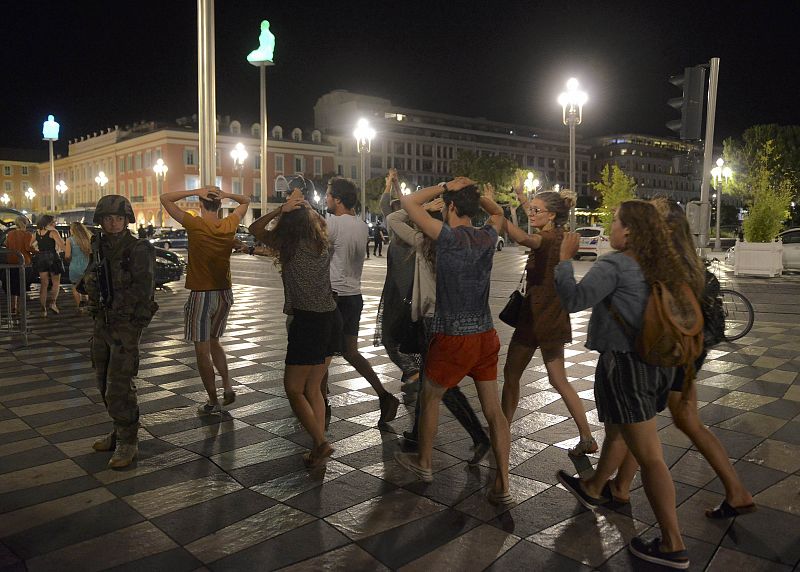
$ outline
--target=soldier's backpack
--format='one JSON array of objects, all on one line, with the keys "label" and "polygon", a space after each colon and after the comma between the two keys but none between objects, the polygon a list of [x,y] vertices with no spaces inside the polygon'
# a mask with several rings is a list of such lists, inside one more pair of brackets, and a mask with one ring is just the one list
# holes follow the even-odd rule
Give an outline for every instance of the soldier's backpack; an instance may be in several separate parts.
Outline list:
[{"label": "soldier's backpack", "polygon": [[675,298],[663,282],[657,281],[652,284],[641,327],[638,331],[633,330],[611,304],[607,302],[611,314],[621,325],[628,336],[634,339],[634,349],[642,361],[651,365],[663,367],[683,367],[686,371],[686,381],[693,381],[695,373],[695,363],[704,350],[703,341],[704,318],[699,303],[688,284],[681,283],[677,293],[680,298]]}]

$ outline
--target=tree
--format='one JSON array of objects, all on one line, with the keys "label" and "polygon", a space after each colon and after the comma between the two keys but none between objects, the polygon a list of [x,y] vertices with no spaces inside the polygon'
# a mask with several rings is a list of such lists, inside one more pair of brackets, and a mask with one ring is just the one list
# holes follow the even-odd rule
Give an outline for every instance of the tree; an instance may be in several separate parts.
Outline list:
[{"label": "tree", "polygon": [[369,212],[376,216],[382,216],[380,208],[380,199],[385,189],[386,183],[385,177],[374,177],[366,181],[365,197],[366,201],[366,205]]},{"label": "tree", "polygon": [[[754,125],[743,132],[740,140],[730,138],[724,141],[724,159],[734,172],[734,180],[727,186],[731,193],[745,200],[751,198],[756,179],[762,175],[765,168],[778,180],[787,178],[795,189],[800,188],[800,126],[795,125],[783,126],[776,124]],[[769,158],[762,157],[762,153],[767,142],[773,142]],[[765,160],[770,162],[764,165]]]},{"label": "tree", "polygon": [[789,206],[797,190],[792,177],[783,171],[781,158],[772,140],[767,140],[757,152],[754,161],[747,174],[749,197],[749,213],[744,222],[745,239],[749,242],[771,242],[782,228],[785,220],[789,214]]},{"label": "tree", "polygon": [[607,234],[609,235],[614,212],[622,202],[634,199],[635,195],[636,182],[633,178],[625,174],[623,170],[616,165],[609,166],[607,163],[603,168],[600,181],[590,183],[591,186],[601,194],[600,218]]}]

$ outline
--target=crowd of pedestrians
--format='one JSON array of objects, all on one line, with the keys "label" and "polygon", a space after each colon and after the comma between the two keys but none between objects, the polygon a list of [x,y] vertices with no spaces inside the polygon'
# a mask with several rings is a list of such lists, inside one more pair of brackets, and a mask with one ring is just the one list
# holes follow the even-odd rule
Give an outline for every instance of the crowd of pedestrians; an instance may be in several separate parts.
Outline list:
[{"label": "crowd of pedestrians", "polygon": [[[495,467],[486,499],[497,506],[515,502],[509,479],[510,431],[520,399],[520,379],[539,348],[550,384],[561,396],[577,427],[577,439],[567,453],[575,458],[600,451],[596,470],[586,479],[561,469],[556,477],[588,509],[629,502],[632,481],[638,469],[661,533],[653,540],[631,539],[630,551],[643,560],[682,570],[690,566],[675,507],[675,488],[658,438],[656,415],[668,407],[675,422],[713,467],[725,487],[725,501],[705,513],[708,518],[728,518],[756,510],[752,497],[736,473],[721,443],[699,419],[693,371],[702,367],[705,351],[690,367],[655,365],[644,357],[630,332],[641,330],[654,283],[672,292],[689,292],[698,302],[708,298],[713,285],[696,253],[683,209],[666,201],[625,201],[615,212],[609,236],[613,253],[600,257],[579,282],[571,266],[580,238],[565,227],[576,197],[569,191],[537,193],[529,202],[519,188],[517,195],[530,220],[530,234],[508,221],[495,201],[493,188],[462,177],[401,196],[397,171],[389,170],[381,205],[390,239],[385,280],[374,339],[401,371],[404,392],[418,392],[413,424],[403,433],[406,450],[395,453],[395,461],[424,482],[433,482],[433,444],[438,428],[439,402],[443,402],[473,440],[472,466],[492,452]],[[328,369],[333,357],[340,355],[372,386],[380,404],[379,426],[395,419],[400,401],[386,389],[358,347],[363,298],[360,282],[370,237],[366,223],[355,214],[359,190],[351,180],[335,177],[328,182],[325,217],[306,202],[306,181],[297,177],[286,202],[249,225],[258,246],[249,246],[235,240],[235,233],[248,208],[250,198],[210,188],[163,193],[160,201],[167,212],[188,231],[189,262],[185,286],[189,293],[184,310],[185,341],[193,343],[207,402],[199,406],[199,415],[220,415],[236,398],[221,341],[233,300],[230,259],[234,251],[272,258],[281,271],[288,338],[283,383],[291,408],[313,443],[303,459],[309,470],[323,465],[335,450],[326,435],[332,412],[328,400]],[[78,309],[88,309],[95,321],[92,355],[100,390],[115,429],[94,444],[95,451],[114,451],[110,467],[125,468],[137,455],[138,408],[135,385],[139,337],[157,309],[153,296],[153,247],[124,230],[134,220],[129,201],[113,194],[100,200],[94,221],[103,229],[94,239],[83,225],[75,223],[65,244],[49,216],[41,216],[32,235],[20,219],[7,244],[23,253],[39,274],[41,314],[56,313],[60,276],[65,272],[58,252],[64,249]],[[503,368],[502,392],[497,385],[500,344],[489,307],[490,281],[497,237],[505,233],[530,251],[525,268],[525,293]],[[569,314],[591,308],[586,347],[599,353],[593,384],[598,417],[605,430],[599,449],[580,399],[565,373],[564,346],[572,341]],[[489,435],[458,385],[466,377],[473,379]],[[182,209],[177,202],[197,195],[200,215]],[[227,218],[217,216],[224,198],[239,204]],[[480,228],[472,225],[481,209],[489,219]]]}]

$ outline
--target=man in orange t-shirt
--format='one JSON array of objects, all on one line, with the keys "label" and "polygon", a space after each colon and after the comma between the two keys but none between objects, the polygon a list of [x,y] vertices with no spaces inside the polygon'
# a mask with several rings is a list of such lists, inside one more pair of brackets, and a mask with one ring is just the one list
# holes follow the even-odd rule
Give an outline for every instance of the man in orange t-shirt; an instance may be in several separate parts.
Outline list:
[{"label": "man in orange t-shirt", "polygon": [[[235,394],[231,386],[226,357],[219,340],[224,333],[228,314],[233,303],[230,262],[236,230],[248,207],[250,200],[248,196],[223,193],[218,187],[206,187],[197,190],[168,192],[161,195],[161,203],[170,215],[187,230],[189,259],[185,288],[190,290],[189,298],[184,308],[185,340],[194,342],[198,369],[208,396],[208,403],[200,405],[198,413],[220,415],[222,410],[217,397],[215,381],[215,368],[221,377],[223,385],[223,406],[234,402]],[[201,205],[199,217],[178,207],[176,202],[191,196],[197,196]],[[232,214],[221,220],[218,215],[222,199],[233,199],[239,205]]]}]

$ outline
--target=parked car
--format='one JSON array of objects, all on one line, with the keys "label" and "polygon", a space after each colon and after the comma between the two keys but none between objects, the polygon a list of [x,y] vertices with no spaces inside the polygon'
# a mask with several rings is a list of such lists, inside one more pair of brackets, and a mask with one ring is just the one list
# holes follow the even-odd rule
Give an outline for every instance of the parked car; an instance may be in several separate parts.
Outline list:
[{"label": "parked car", "polygon": [[579,248],[574,258],[578,261],[582,256],[591,255],[598,256],[603,249],[607,246],[609,238],[605,235],[605,229],[601,226],[593,226],[589,227],[580,227],[575,230],[580,235]]},{"label": "parked car", "polygon": [[176,248],[181,249],[188,249],[188,236],[185,229],[173,230],[163,231],[149,240],[155,246],[168,250]]},{"label": "parked car", "polygon": [[[800,227],[785,230],[778,234],[777,238],[781,240],[783,244],[782,262],[784,270],[800,271]],[[725,260],[726,264],[731,266],[735,265],[735,255],[736,257],[735,247],[732,247],[726,251]]]},{"label": "parked car", "polygon": [[248,246],[255,246],[257,242],[255,236],[251,234],[246,226],[239,225],[235,237],[238,240]]}]

